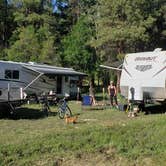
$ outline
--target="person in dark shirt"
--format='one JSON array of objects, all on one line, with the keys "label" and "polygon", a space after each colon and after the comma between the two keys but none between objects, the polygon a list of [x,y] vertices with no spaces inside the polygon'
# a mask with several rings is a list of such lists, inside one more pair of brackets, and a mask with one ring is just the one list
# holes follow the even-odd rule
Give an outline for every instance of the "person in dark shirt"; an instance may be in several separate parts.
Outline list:
[{"label": "person in dark shirt", "polygon": [[117,92],[116,87],[113,82],[114,81],[110,81],[110,85],[108,87],[108,93],[110,97],[110,102],[112,107],[114,105],[113,103],[113,99],[115,102],[116,107],[118,107],[117,98]]}]

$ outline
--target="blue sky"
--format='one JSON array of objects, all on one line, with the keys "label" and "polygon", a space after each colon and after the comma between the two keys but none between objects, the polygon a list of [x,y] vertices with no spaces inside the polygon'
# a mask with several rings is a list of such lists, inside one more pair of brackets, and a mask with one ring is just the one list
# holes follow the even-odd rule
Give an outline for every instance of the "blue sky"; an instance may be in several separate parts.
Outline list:
[{"label": "blue sky", "polygon": [[53,12],[58,12],[58,7],[59,5],[63,7],[64,7],[68,4],[64,2],[59,2],[56,0],[51,0],[51,1],[53,8]]},{"label": "blue sky", "polygon": [[[56,0],[51,0],[51,3],[53,7],[53,12],[56,13],[54,12],[59,12],[58,7],[58,6],[62,6],[63,7],[67,6],[67,3],[65,2],[59,2]],[[12,0],[7,0],[9,4],[12,3]]]},{"label": "blue sky", "polygon": [[53,12],[57,12],[58,10],[57,4],[57,0],[52,0]]}]

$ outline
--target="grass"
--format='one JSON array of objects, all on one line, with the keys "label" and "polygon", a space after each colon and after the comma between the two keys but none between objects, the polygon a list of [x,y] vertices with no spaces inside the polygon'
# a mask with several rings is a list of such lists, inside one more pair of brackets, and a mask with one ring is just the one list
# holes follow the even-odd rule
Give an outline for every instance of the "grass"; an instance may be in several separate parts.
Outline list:
[{"label": "grass", "polygon": [[130,120],[124,112],[109,109],[105,110],[96,110],[82,111],[80,104],[73,101],[69,103],[70,107],[74,114],[78,114],[78,124],[66,124],[64,120],[59,119],[56,113],[56,107],[51,108],[52,112],[49,117],[45,117],[43,113],[39,109],[38,105],[25,106],[25,109],[19,109],[15,115],[15,119],[0,119],[0,165],[64,165],[68,166],[73,165],[137,165],[145,165],[149,166],[158,165],[165,165],[166,161],[166,142],[165,138],[166,132],[166,114],[146,115],[141,114],[137,117]]}]

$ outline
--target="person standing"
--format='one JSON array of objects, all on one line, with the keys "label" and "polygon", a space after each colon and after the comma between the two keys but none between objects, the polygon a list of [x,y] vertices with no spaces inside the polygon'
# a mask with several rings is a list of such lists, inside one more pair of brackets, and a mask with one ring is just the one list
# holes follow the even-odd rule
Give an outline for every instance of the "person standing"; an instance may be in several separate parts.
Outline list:
[{"label": "person standing", "polygon": [[114,105],[113,102],[114,101],[116,105],[116,107],[118,107],[117,98],[117,92],[116,87],[113,82],[114,81],[110,81],[110,85],[108,87],[108,93],[110,97],[110,102],[112,107]]}]

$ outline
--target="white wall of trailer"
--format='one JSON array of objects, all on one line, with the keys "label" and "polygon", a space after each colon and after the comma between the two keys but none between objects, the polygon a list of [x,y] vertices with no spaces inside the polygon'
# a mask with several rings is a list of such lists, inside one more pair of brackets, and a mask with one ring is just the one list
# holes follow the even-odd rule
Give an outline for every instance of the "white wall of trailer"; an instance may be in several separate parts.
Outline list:
[{"label": "white wall of trailer", "polygon": [[[23,92],[27,94],[27,95],[34,94],[34,93],[38,95],[42,94],[43,92],[48,93],[51,91],[53,91],[58,94],[58,95],[63,96],[67,93],[68,94],[75,93],[77,90],[77,85],[72,82],[74,80],[76,84],[79,79],[79,74],[83,74],[84,73],[80,73],[68,68],[60,68],[51,66],[43,65],[30,65],[27,63],[22,63],[6,61],[0,61],[0,101],[7,101],[8,99],[13,100],[19,100],[23,98],[24,97]],[[70,74],[70,73],[74,73],[72,77]]]},{"label": "white wall of trailer", "polygon": [[[22,73],[20,72],[22,67],[18,64],[12,63],[0,62],[0,100],[2,101],[11,100],[11,101],[15,100],[19,100],[23,97],[22,94],[22,88],[26,85],[21,81],[21,77]],[[13,77],[13,73],[14,71],[17,72],[18,75],[17,78],[11,78]],[[7,72],[11,74],[8,75],[12,74],[8,79],[7,75]]]},{"label": "white wall of trailer", "polygon": [[152,52],[147,52],[128,54],[126,55],[124,61],[123,66],[120,83],[122,96],[123,95],[129,99],[132,97],[130,92],[130,88],[133,87],[135,92],[134,100],[143,100],[144,95],[148,94],[151,98],[160,99],[166,99],[166,51],[154,51]]}]

